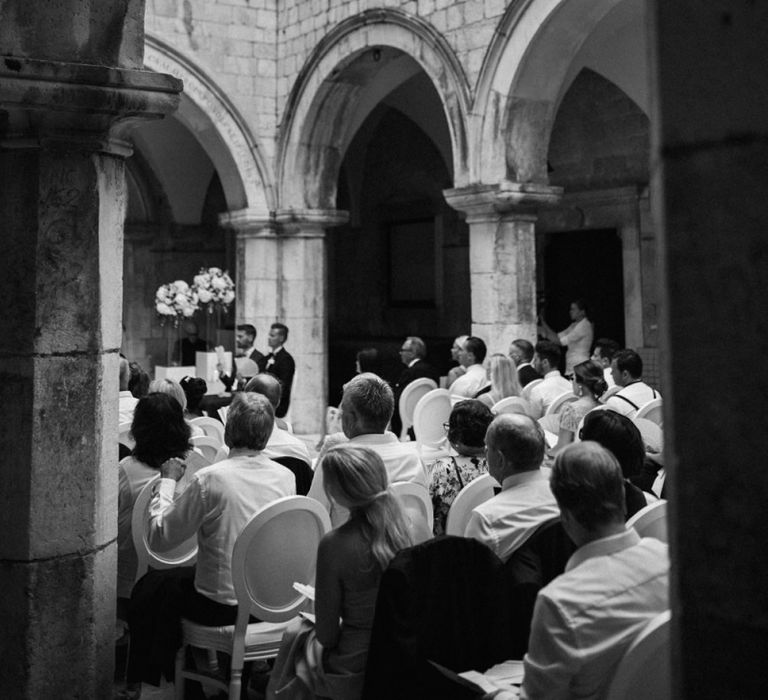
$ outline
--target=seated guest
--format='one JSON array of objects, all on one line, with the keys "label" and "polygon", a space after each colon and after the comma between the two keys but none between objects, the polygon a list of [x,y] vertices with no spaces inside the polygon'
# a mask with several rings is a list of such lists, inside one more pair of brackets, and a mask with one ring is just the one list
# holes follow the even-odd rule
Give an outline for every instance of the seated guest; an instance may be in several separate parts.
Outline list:
[{"label": "seated guest", "polygon": [[414,336],[406,338],[399,352],[401,361],[405,366],[394,387],[394,411],[392,419],[392,431],[399,436],[402,428],[402,422],[399,413],[399,401],[404,389],[411,383],[420,378],[430,378],[437,384],[439,380],[439,372],[426,361],[426,345],[422,339]]},{"label": "seated guest", "polygon": [[541,467],[544,456],[545,442],[543,431],[536,421],[529,417],[517,414],[503,414],[495,417],[486,434],[486,451],[489,474],[503,487],[500,493],[474,509],[466,529],[465,536],[474,538],[486,544],[504,561],[531,536],[540,525],[559,516],[559,511],[549,485],[549,470]]},{"label": "seated guest", "polygon": [[470,335],[464,343],[458,357],[460,363],[465,369],[465,373],[453,382],[449,388],[451,394],[468,398],[473,398],[476,394],[486,383],[486,374],[483,364],[487,352],[484,340]]},{"label": "seated guest", "polygon": [[240,393],[232,401],[225,430],[225,441],[231,450],[228,459],[197,471],[182,494],[174,500],[175,483],[184,475],[185,465],[181,459],[172,458],[162,463],[159,489],[151,500],[148,539],[150,547],[160,552],[169,550],[196,534],[199,548],[196,567],[192,569],[152,571],[137,582],[133,592],[129,617],[131,640],[127,672],[128,687],[133,691],[140,681],[157,685],[161,671],[172,668],[178,640],[179,620],[183,617],[203,625],[217,626],[235,624],[237,605],[231,574],[231,558],[235,540],[254,514],[262,507],[282,497],[295,495],[295,479],[291,471],[265,457],[262,452],[272,431],[274,419],[273,407],[265,397],[251,393]]},{"label": "seated guest", "polygon": [[130,378],[128,385],[128,389],[135,398],[139,399],[147,395],[150,381],[149,376],[141,367],[137,362],[129,362]]},{"label": "seated guest", "polygon": [[444,534],[447,515],[451,505],[459,491],[467,484],[488,471],[485,456],[485,435],[488,427],[493,419],[493,415],[488,407],[478,400],[465,400],[457,403],[452,409],[448,423],[448,439],[453,449],[458,453],[456,457],[443,458],[436,461],[431,470],[429,489],[434,511],[433,535]]},{"label": "seated guest", "polygon": [[633,529],[625,530],[624,481],[619,464],[610,452],[596,443],[587,441],[569,446],[557,456],[552,472],[551,485],[561,511],[563,526],[578,548],[568,562],[565,573],[555,579],[538,593],[531,628],[528,651],[524,658],[524,677],[520,697],[528,700],[571,697],[588,698],[603,697],[619,661],[630,644],[647,623],[669,607],[668,590],[669,561],[666,545],[653,538],[641,539]]},{"label": "seated guest", "polygon": [[[394,397],[391,387],[377,375],[366,373],[355,376],[345,385],[341,403],[343,436],[332,435],[327,438],[321,456],[325,453],[330,445],[345,441],[370,448],[382,458],[391,483],[399,481],[410,481],[421,485],[426,489],[426,472],[414,443],[400,442],[395,435],[387,430],[394,408]],[[334,525],[342,524],[349,514],[339,503],[332,506],[325,493],[322,460],[316,470],[308,496],[316,499],[328,508]]]},{"label": "seated guest", "polygon": [[606,400],[606,405],[617,412],[630,418],[634,417],[640,407],[652,400],[662,396],[642,380],[643,365],[641,357],[634,350],[626,349],[615,353],[611,363],[612,374],[615,384],[623,388]]},{"label": "seated guest", "polygon": [[517,339],[512,341],[509,348],[508,354],[510,358],[516,365],[521,386],[524,387],[533,380],[541,378],[541,376],[536,370],[533,365],[534,353],[534,346],[528,341],[524,339]]},{"label": "seated guest", "polygon": [[[311,465],[311,458],[307,446],[304,442],[287,431],[279,427],[276,419],[272,432],[262,453],[271,460],[282,457],[289,457],[301,460]],[[270,402],[274,410],[279,405],[282,389],[280,382],[274,375],[267,373],[261,373],[250,379],[245,388],[245,392],[253,392],[265,396]]]},{"label": "seated guest", "polygon": [[558,369],[561,357],[560,345],[549,341],[540,341],[535,346],[534,367],[543,377],[543,381],[532,388],[530,392],[530,401],[534,417],[542,417],[552,401],[562,394],[571,390],[571,383],[563,377]]},{"label": "seated guest", "polygon": [[179,383],[185,395],[187,403],[187,414],[191,417],[200,417],[204,415],[200,407],[201,401],[206,394],[207,390],[207,383],[201,378],[185,376]]},{"label": "seated guest", "polygon": [[281,651],[271,678],[268,697],[281,690],[281,669],[286,665],[285,656],[292,654],[295,663],[299,656],[316,661],[307,663],[310,697],[343,698],[359,698],[361,694],[378,590],[382,574],[396,553],[412,544],[402,509],[390,490],[387,472],[379,455],[364,446],[349,444],[329,449],[320,466],[325,476],[324,486],[328,499],[348,510],[351,516],[345,523],[325,535],[319,544],[317,556],[315,615],[317,620],[314,629],[300,646],[295,640],[298,629],[286,633]]},{"label": "seated guest", "polygon": [[130,423],[132,420],[134,410],[138,402],[138,398],[133,395],[129,388],[129,384],[131,377],[130,366],[128,360],[124,358],[120,358],[119,363],[119,391],[118,400],[119,424]]},{"label": "seated guest", "polygon": [[604,369],[604,378],[609,389],[615,385],[612,374],[611,363],[614,356],[619,349],[619,345],[617,342],[607,338],[599,338],[596,342],[592,355],[590,359],[598,363]]},{"label": "seated guest", "polygon": [[359,374],[369,372],[369,373],[380,374],[381,368],[381,364],[378,349],[369,347],[361,350],[356,354],[356,373]]},{"label": "seated guest", "polygon": [[[149,388],[150,393],[163,393],[168,395],[175,399],[181,406],[186,420],[188,421],[196,416],[190,415],[187,409],[187,398],[185,393],[179,382],[168,378],[163,379],[156,379],[151,382]],[[192,436],[202,436],[206,433],[201,429],[195,426],[190,425]]]},{"label": "seated guest", "polygon": [[559,414],[559,428],[557,444],[550,451],[550,455],[555,455],[567,445],[574,442],[579,425],[584,417],[595,408],[600,405],[599,398],[607,389],[603,376],[602,368],[596,363],[590,360],[576,365],[571,383],[574,395],[578,397],[576,401],[565,404]]},{"label": "seated guest", "polygon": [[640,431],[631,420],[611,410],[598,410],[586,415],[579,439],[594,441],[606,448],[616,457],[625,480],[625,501],[626,517],[628,518],[656,499],[650,492],[650,484],[645,492],[636,483],[642,480],[645,473],[645,447]]},{"label": "seated guest", "polygon": [[513,362],[506,356],[496,352],[490,357],[488,369],[488,376],[490,383],[486,390],[481,390],[476,398],[491,408],[499,401],[505,398],[516,396],[520,396],[521,389],[517,371]]},{"label": "seated guest", "polygon": [[121,461],[118,467],[119,479],[118,504],[118,568],[117,591],[118,599],[129,599],[136,575],[137,560],[132,538],[131,521],[134,503],[143,487],[160,473],[160,466],[171,458],[183,459],[191,449],[189,425],[185,422],[181,408],[178,402],[166,394],[152,393],[138,401],[134,414],[131,431],[135,444],[132,454]]},{"label": "seated guest", "polygon": [[459,363],[450,369],[447,376],[446,387],[450,387],[456,380],[466,372],[466,370],[459,362],[459,353],[461,352],[463,345],[469,336],[465,335],[456,337],[450,350],[452,362]]}]

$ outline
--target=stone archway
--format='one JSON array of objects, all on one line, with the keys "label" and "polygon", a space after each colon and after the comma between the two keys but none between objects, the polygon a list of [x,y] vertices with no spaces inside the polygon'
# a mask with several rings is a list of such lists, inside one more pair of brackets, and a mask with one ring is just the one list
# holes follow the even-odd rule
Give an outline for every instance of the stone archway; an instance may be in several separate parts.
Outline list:
[{"label": "stone archway", "polygon": [[324,37],[307,60],[291,92],[282,121],[283,127],[279,136],[277,167],[279,208],[334,208],[339,164],[355,129],[375,106],[375,98],[362,113],[354,114],[354,110],[366,101],[360,86],[334,81],[337,75],[364,52],[379,46],[397,49],[415,60],[430,78],[441,100],[450,131],[454,184],[467,184],[468,168],[467,116],[470,102],[470,90],[462,67],[446,40],[427,22],[395,9],[367,10],[342,22]]}]

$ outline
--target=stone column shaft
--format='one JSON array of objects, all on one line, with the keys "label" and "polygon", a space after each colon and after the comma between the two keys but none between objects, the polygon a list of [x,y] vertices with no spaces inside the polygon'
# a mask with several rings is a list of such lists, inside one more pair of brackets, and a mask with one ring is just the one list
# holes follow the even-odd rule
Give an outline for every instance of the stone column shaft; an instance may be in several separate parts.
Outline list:
[{"label": "stone column shaft", "polygon": [[466,220],[470,230],[470,272],[472,319],[472,334],[482,338],[486,342],[489,352],[506,352],[511,341],[517,337],[536,341],[535,208],[556,202],[562,193],[560,188],[504,183],[495,186],[478,185],[445,191],[446,199],[451,206],[466,213]]}]

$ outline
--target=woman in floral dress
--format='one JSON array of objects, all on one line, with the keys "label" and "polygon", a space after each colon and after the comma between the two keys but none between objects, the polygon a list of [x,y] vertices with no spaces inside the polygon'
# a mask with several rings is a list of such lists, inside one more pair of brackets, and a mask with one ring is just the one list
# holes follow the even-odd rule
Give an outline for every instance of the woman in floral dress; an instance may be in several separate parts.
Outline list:
[{"label": "woman in floral dress", "polygon": [[448,439],[457,456],[446,457],[435,462],[432,468],[429,488],[434,510],[434,536],[444,534],[447,515],[451,505],[459,491],[467,484],[488,471],[484,453],[485,447],[485,433],[493,418],[490,408],[480,401],[475,399],[459,401],[453,408],[447,425]]}]

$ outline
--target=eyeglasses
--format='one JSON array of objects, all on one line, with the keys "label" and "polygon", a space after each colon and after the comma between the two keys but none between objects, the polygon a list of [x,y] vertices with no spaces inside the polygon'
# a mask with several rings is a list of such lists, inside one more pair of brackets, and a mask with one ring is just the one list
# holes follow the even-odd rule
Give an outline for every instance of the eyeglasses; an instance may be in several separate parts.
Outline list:
[{"label": "eyeglasses", "polygon": [[445,431],[448,432],[450,427],[448,422],[445,422],[442,424]]}]

